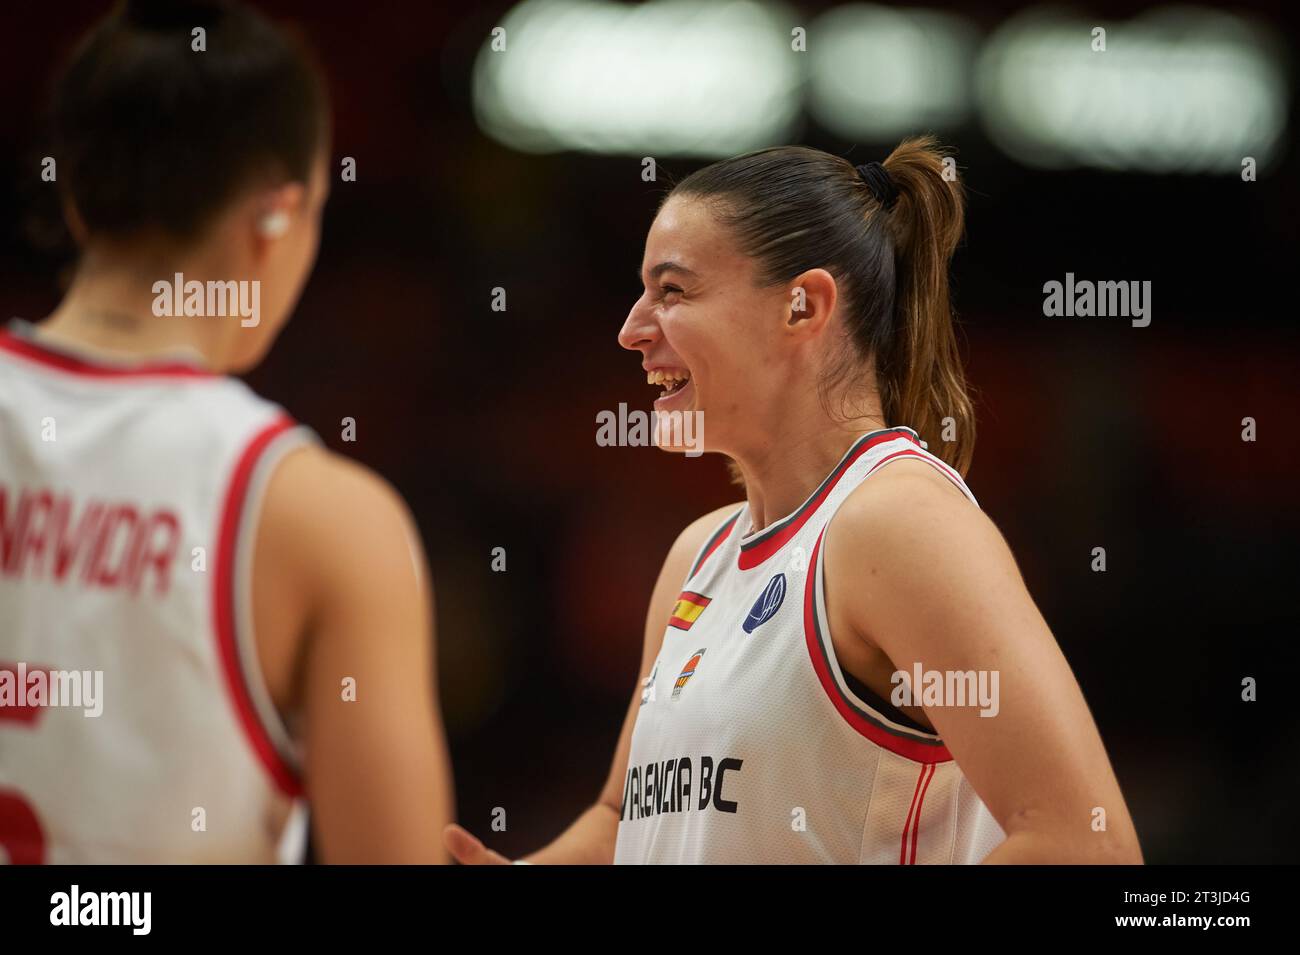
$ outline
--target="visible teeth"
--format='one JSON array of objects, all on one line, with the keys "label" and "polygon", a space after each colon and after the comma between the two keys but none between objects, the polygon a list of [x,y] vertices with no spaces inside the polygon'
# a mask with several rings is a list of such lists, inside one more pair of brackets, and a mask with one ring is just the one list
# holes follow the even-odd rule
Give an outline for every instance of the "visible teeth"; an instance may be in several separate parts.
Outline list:
[{"label": "visible teeth", "polygon": [[689,372],[681,372],[658,369],[647,372],[647,383],[654,385],[662,385],[687,381],[690,377]]}]

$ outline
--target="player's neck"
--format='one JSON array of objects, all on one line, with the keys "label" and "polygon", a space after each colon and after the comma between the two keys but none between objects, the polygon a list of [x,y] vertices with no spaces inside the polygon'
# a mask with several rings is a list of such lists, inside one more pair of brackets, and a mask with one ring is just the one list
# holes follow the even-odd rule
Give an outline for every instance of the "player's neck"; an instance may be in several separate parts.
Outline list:
[{"label": "player's neck", "polygon": [[864,434],[885,427],[883,415],[868,415],[848,421],[834,421],[819,407],[816,413],[796,416],[784,425],[765,430],[762,442],[746,452],[733,456],[744,478],[752,526],[744,531],[759,531],[794,512],[807,500],[841,460],[855,441]]},{"label": "player's neck", "polygon": [[221,267],[202,254],[180,258],[138,253],[123,254],[101,249],[90,249],[83,256],[71,285],[58,307],[40,327],[41,336],[55,344],[129,360],[144,360],[165,355],[186,355],[214,370],[224,368],[228,337],[227,320],[213,321],[199,317],[159,317],[154,308],[158,295],[153,286],[160,281],[172,286],[179,272],[187,282],[193,279],[201,281],[222,273]]}]

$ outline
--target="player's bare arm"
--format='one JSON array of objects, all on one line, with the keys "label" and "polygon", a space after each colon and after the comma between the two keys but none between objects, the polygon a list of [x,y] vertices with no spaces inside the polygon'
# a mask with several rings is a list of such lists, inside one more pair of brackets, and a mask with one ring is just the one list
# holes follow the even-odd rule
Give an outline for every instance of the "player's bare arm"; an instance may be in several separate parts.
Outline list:
[{"label": "player's bare arm", "polygon": [[412,519],[398,493],[369,470],[321,448],[307,448],[285,457],[269,484],[259,531],[253,574],[259,651],[277,706],[301,716],[306,778],[319,857],[326,863],[423,863],[448,861],[438,834],[454,814],[448,756],[438,708],[432,594],[427,566]]},{"label": "player's bare arm", "polygon": [[[1008,837],[983,860],[988,863],[1141,863],[1136,833],[1102,741],[1074,675],[1025,586],[1010,551],[990,519],[934,469],[920,461],[897,461],[884,468],[849,497],[826,532],[827,601],[837,653],[842,660],[862,660],[875,651],[895,669],[910,673],[918,661],[926,672],[995,671],[999,674],[996,716],[981,716],[980,706],[929,706],[923,711]],[[868,664],[868,685],[886,699],[894,687]]]}]

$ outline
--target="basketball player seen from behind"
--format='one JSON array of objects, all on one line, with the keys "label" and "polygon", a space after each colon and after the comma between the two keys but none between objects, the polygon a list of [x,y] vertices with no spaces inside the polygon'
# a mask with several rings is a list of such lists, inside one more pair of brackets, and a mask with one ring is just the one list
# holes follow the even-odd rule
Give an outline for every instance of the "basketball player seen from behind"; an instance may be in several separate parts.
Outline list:
[{"label": "basketball player seen from behind", "polygon": [[[452,814],[452,785],[435,692],[432,590],[414,523],[399,495],[370,471],[324,449],[280,410],[228,376],[256,366],[289,316],[315,260],[328,176],[328,107],[322,79],[302,48],[247,7],[222,3],[131,2],[120,6],[83,41],[56,84],[52,120],[59,189],[81,255],[69,289],[49,319],[35,326],[15,321],[0,336],[0,669],[103,672],[102,715],[46,706],[35,713],[0,712],[0,861],[68,863],[269,862],[281,854],[292,810],[308,797],[317,855],[322,862],[446,862],[439,833]],[[159,284],[180,276],[187,283],[237,283],[258,314],[158,316]],[[206,29],[206,52],[191,51],[191,29]]]}]

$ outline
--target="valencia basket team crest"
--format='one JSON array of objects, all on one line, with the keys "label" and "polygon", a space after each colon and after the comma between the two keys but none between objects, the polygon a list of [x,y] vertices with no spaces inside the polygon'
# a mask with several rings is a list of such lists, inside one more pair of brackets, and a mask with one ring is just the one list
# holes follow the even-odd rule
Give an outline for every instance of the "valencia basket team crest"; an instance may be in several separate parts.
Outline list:
[{"label": "valencia basket team crest", "polygon": [[676,700],[695,672],[706,649],[702,648],[693,653],[684,665],[680,674],[676,680],[672,694],[672,699]]}]

